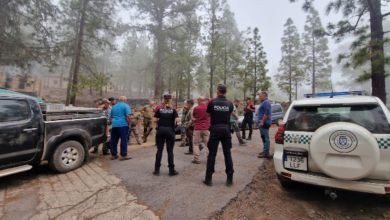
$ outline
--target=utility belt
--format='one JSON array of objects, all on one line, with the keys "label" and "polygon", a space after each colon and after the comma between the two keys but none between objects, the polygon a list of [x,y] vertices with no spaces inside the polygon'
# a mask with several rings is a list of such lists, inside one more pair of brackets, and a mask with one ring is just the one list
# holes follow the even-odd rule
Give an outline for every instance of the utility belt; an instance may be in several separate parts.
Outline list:
[{"label": "utility belt", "polygon": [[253,113],[245,113],[244,116],[244,118],[249,119],[249,118],[253,118]]}]

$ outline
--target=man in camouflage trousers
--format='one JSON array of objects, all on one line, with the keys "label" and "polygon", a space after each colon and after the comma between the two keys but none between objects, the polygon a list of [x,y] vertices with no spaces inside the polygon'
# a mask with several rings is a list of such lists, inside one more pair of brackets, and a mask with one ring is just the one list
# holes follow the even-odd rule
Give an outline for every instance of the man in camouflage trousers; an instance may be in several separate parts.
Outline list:
[{"label": "man in camouflage trousers", "polygon": [[150,101],[149,104],[150,105],[146,105],[139,109],[139,110],[143,116],[144,135],[143,136],[143,143],[146,143],[148,135],[150,134],[153,129],[152,116],[153,118],[155,108],[153,107],[154,105],[154,101]]},{"label": "man in camouflage trousers", "polygon": [[181,117],[181,143],[180,147],[185,147],[187,144],[188,143],[187,132],[186,126],[184,126],[185,122],[186,115],[187,115],[189,111],[189,107],[187,105],[187,101],[184,101],[184,105]]},{"label": "man in camouflage trousers", "polygon": [[[112,126],[111,123],[109,119],[111,108],[110,109],[110,104],[109,100],[105,99],[103,99],[102,102],[102,114],[107,118],[107,122],[109,126],[109,136],[111,133]],[[103,142],[103,147],[102,149],[103,155],[110,155],[109,151],[110,149],[110,142],[108,138],[108,142],[104,143]],[[98,153],[98,146],[94,146],[92,153]]]},{"label": "man in camouflage trousers", "polygon": [[132,116],[131,123],[131,132],[129,132],[129,143],[130,141],[130,135],[132,131],[134,135],[138,145],[141,145],[140,137],[138,129],[139,128],[140,114],[136,111],[138,110],[134,109],[134,112]]}]

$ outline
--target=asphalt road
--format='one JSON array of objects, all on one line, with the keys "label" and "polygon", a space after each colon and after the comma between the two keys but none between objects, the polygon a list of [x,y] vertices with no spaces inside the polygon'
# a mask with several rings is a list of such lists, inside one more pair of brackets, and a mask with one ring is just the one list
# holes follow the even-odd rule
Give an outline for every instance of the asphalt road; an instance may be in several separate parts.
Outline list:
[{"label": "asphalt road", "polygon": [[[114,174],[122,180],[122,184],[126,186],[130,193],[137,196],[139,204],[145,204],[159,216],[163,219],[205,219],[214,212],[219,210],[223,207],[242,190],[250,183],[253,177],[258,171],[263,159],[256,158],[258,154],[262,149],[262,142],[260,137],[259,130],[254,130],[252,140],[248,142],[247,146],[239,146],[235,134],[233,134],[233,143],[232,154],[235,172],[234,175],[234,185],[230,187],[225,186],[226,177],[223,153],[220,145],[218,152],[216,163],[216,172],[213,176],[213,180],[214,186],[210,187],[203,184],[201,179],[204,177],[206,169],[206,150],[201,151],[201,164],[195,164],[191,163],[193,155],[183,155],[188,149],[188,147],[179,147],[180,141],[176,142],[174,151],[176,168],[180,174],[172,177],[168,175],[167,158],[166,150],[164,151],[160,176],[153,176],[156,147],[138,149],[131,152],[133,159],[127,161],[111,160],[107,161],[109,174]],[[277,127],[273,126],[270,130],[271,143],[274,144],[274,137]]]}]

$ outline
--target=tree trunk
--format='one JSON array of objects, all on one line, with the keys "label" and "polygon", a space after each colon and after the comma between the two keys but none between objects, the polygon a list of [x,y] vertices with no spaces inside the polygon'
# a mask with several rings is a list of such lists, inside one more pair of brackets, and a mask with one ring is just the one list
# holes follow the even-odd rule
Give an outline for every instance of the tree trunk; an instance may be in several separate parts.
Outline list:
[{"label": "tree trunk", "polygon": [[161,81],[162,63],[162,59],[163,49],[164,39],[162,31],[163,29],[163,15],[160,16],[160,17],[158,28],[159,31],[156,36],[157,44],[157,55],[156,53],[157,60],[155,76],[154,96],[154,99],[160,99],[161,97],[161,92],[160,94],[161,88]]},{"label": "tree trunk", "polygon": [[81,17],[80,22],[80,27],[78,39],[77,49],[75,61],[75,65],[73,78],[72,95],[73,95],[70,100],[70,103],[74,105],[76,104],[76,100],[78,81],[78,77],[80,65],[81,56],[82,46],[83,35],[85,22],[86,8],[89,0],[84,0],[83,5]]},{"label": "tree trunk", "polygon": [[381,0],[368,0],[371,1],[372,7],[370,7],[370,16],[371,38],[371,67],[372,71],[371,75],[372,93],[373,96],[376,96],[382,100],[386,105],[386,92],[385,81],[384,58],[384,54],[383,31],[383,26],[382,21],[383,19],[381,11]]},{"label": "tree trunk", "polygon": [[70,96],[72,85],[73,77],[73,73],[75,62],[75,56],[76,55],[72,56],[71,66],[69,72],[69,77],[68,81],[66,97],[66,101],[65,105],[68,106],[69,106],[70,102]]},{"label": "tree trunk", "polygon": [[63,80],[64,69],[62,66],[60,76],[59,88],[63,89],[62,88]]},{"label": "tree trunk", "polygon": [[312,63],[313,61],[312,66],[312,93],[315,94],[315,67],[316,69],[315,62],[315,40],[314,31],[312,34],[312,41],[313,39],[312,46]]}]

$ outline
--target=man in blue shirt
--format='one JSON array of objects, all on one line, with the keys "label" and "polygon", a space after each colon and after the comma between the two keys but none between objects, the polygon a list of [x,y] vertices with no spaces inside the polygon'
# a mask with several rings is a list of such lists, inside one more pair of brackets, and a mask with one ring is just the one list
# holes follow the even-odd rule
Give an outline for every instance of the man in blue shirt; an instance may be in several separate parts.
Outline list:
[{"label": "man in blue shirt", "polygon": [[258,110],[258,120],[260,131],[261,137],[263,141],[263,152],[258,155],[258,158],[268,158],[270,157],[269,150],[270,146],[269,133],[269,128],[271,125],[271,118],[272,120],[271,113],[271,106],[269,101],[268,100],[268,96],[266,92],[260,92],[259,97],[262,102]]},{"label": "man in blue shirt", "polygon": [[126,104],[127,97],[121,96],[118,103],[113,106],[110,113],[110,120],[112,125],[111,138],[111,159],[113,160],[118,158],[117,146],[119,138],[121,138],[121,143],[120,150],[121,160],[127,160],[133,158],[127,155],[127,146],[129,135],[128,135],[130,131],[131,127],[131,119],[132,119],[130,106]]}]

